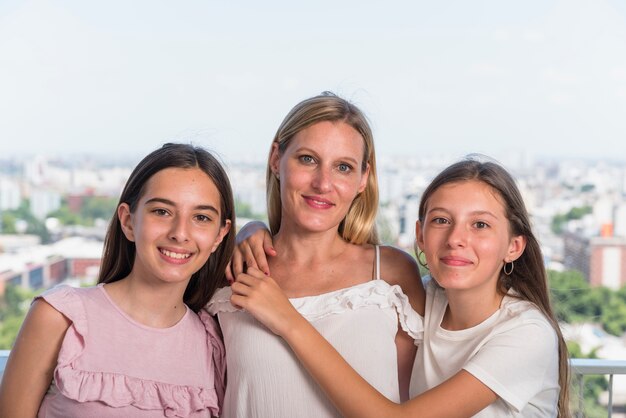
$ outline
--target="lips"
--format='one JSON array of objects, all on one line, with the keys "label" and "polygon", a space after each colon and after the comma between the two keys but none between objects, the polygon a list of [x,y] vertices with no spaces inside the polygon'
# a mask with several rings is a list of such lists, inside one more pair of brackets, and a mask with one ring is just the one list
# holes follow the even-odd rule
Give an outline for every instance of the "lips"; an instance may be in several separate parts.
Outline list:
[{"label": "lips", "polygon": [[471,260],[466,259],[462,257],[450,256],[446,256],[448,257],[442,257],[440,260],[445,264],[449,266],[460,267],[468,266],[469,265],[473,264]]},{"label": "lips", "polygon": [[326,209],[330,208],[335,206],[332,202],[326,199],[316,196],[303,196],[304,199],[306,203],[310,206],[315,208]]},{"label": "lips", "polygon": [[159,252],[167,258],[179,261],[183,261],[189,258],[192,254],[192,253],[184,251],[177,250],[177,251],[173,250],[169,250],[164,248],[159,248]]}]

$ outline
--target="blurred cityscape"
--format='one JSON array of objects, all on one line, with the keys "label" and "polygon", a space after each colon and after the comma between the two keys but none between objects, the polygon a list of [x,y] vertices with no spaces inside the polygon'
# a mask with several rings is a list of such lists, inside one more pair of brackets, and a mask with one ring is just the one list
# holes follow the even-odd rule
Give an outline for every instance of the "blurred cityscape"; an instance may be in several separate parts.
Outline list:
[{"label": "blurred cityscape", "polygon": [[[6,284],[16,284],[26,288],[46,288],[63,280],[93,281],[96,277],[104,234],[122,188],[132,169],[132,163],[124,164],[88,159],[65,161],[38,156],[18,161],[0,161],[0,293]],[[517,162],[505,165],[517,179],[540,240],[548,269],[558,271],[579,270],[591,285],[618,289],[626,283],[626,163],[590,162],[569,160],[535,161],[519,158]],[[380,191],[379,231],[383,242],[413,251],[414,227],[421,193],[432,177],[454,159],[446,157],[384,157],[379,157],[378,172]],[[250,218],[265,219],[265,161],[248,161],[227,166],[236,197],[239,227]]]},{"label": "blurred cityscape", "polygon": [[[534,160],[520,156],[504,163],[515,177],[522,192],[542,248],[547,268],[551,272],[551,287],[560,287],[556,302],[570,302],[581,306],[555,309],[564,318],[563,329],[567,339],[576,344],[575,355],[619,359],[626,358],[626,228],[626,163],[601,161],[565,160]],[[66,161],[39,156],[0,162],[0,297],[7,296],[5,305],[9,305],[7,291],[18,288],[22,291],[40,291],[61,282],[82,285],[95,284],[105,232],[119,195],[134,163],[98,161],[89,158]],[[403,248],[413,255],[414,228],[420,196],[429,181],[443,168],[457,158],[447,157],[378,157],[380,193],[379,230],[383,242]],[[265,219],[265,161],[246,161],[226,165],[235,193],[238,228],[250,219]],[[0,349],[10,349],[15,330],[9,332],[8,314],[0,317]],[[618,299],[607,295],[613,291],[624,300],[606,319],[602,308]],[[594,306],[586,289],[601,289],[604,296],[595,296],[599,308]],[[616,380],[615,396],[626,396],[626,382]],[[552,277],[560,278],[560,286],[552,282]],[[20,319],[15,319],[12,328],[18,328]],[[556,275],[575,273],[575,278]],[[584,289],[587,297],[578,293]],[[10,340],[1,339],[5,333]]]}]

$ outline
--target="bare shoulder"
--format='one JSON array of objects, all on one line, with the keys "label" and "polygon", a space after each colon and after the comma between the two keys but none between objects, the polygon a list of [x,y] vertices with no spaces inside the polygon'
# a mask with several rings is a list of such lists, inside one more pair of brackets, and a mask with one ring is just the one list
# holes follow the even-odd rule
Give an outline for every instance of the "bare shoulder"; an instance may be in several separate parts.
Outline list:
[{"label": "bare shoulder", "polygon": [[40,298],[35,300],[31,306],[26,319],[27,319],[29,323],[42,325],[52,330],[57,329],[64,331],[68,328],[71,323],[71,321],[64,315],[43,299]]},{"label": "bare shoulder", "polygon": [[395,247],[389,246],[380,246],[381,262],[381,277],[391,284],[397,284],[401,285],[406,281],[411,281],[420,279],[418,266],[414,258],[404,251]]},{"label": "bare shoulder", "polygon": [[35,416],[45,393],[52,379],[54,369],[57,363],[58,354],[65,334],[71,323],[64,315],[42,299],[37,299],[32,305],[22,325],[8,359],[0,387],[0,416]]},{"label": "bare shoulder", "polygon": [[71,323],[68,318],[43,299],[38,299],[33,302],[22,326],[22,331],[32,336],[37,335],[44,338],[51,338],[58,337],[59,334],[64,335]]},{"label": "bare shoulder", "polygon": [[416,260],[406,252],[400,249],[390,246],[381,246],[381,277],[390,284],[395,285],[399,285],[407,296],[418,313],[423,314],[424,306],[425,294],[418,266]]}]

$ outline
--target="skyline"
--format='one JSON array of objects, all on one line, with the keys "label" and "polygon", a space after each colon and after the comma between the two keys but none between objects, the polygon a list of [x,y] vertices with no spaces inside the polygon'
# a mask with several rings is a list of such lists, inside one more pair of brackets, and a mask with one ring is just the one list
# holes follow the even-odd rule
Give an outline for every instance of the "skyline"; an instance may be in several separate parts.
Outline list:
[{"label": "skyline", "polygon": [[284,116],[296,102],[326,90],[334,91],[361,107],[372,122],[378,155],[424,155],[484,153],[498,159],[509,156],[584,158],[626,161],[626,5],[618,1],[536,0],[510,5],[495,0],[437,3],[405,1],[383,6],[373,2],[294,4],[281,1],[232,3],[192,0],[182,3],[142,0],[130,3],[119,0],[98,4],[77,1],[7,0],[0,3],[0,152],[5,159],[27,154],[124,156],[135,160],[167,141],[192,142],[212,150],[227,162],[266,157],[272,137]]}]

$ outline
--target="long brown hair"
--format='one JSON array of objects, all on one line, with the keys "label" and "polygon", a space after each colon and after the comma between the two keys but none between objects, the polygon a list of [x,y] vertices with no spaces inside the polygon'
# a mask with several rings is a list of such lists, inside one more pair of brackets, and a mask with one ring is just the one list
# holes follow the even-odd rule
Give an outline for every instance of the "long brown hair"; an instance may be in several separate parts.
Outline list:
[{"label": "long brown hair", "polygon": [[437,189],[446,184],[475,180],[483,182],[491,187],[502,198],[510,226],[511,233],[516,236],[520,235],[526,237],[526,246],[524,252],[515,262],[513,273],[508,276],[501,271],[498,283],[500,292],[504,294],[511,288],[518,294],[521,299],[531,302],[536,305],[553,327],[557,335],[559,356],[559,379],[560,391],[558,405],[558,417],[565,418],[570,418],[569,403],[569,375],[568,352],[563,336],[550,303],[547,274],[539,244],[532,230],[529,216],[520,192],[512,176],[501,166],[493,162],[483,162],[472,159],[466,159],[451,165],[438,174],[425,190],[420,201],[419,212],[420,223],[424,221],[428,200]]},{"label": "long brown hair", "polygon": [[[378,205],[378,188],[374,147],[372,131],[364,114],[352,103],[330,92],[324,92],[319,95],[302,101],[292,108],[279,127],[273,141],[278,144],[278,149],[281,154],[285,151],[296,134],[314,124],[325,121],[346,123],[358,132],[362,136],[364,143],[364,152],[361,170],[365,172],[369,163],[369,175],[365,189],[354,200],[345,217],[339,226],[339,232],[345,241],[355,244],[379,244],[375,221]],[[272,153],[272,148],[270,148],[266,178],[268,218],[271,232],[275,234],[280,230],[282,205],[280,194],[280,185],[270,166],[270,160]]]},{"label": "long brown hair", "polygon": [[[154,174],[166,168],[199,168],[213,181],[220,195],[221,226],[225,226],[227,220],[231,221],[230,229],[215,252],[211,254],[207,261],[191,278],[184,293],[183,300],[195,313],[206,305],[218,287],[226,285],[225,268],[231,257],[235,241],[235,223],[233,195],[229,180],[221,164],[207,150],[187,144],[178,144],[168,143],[146,156],[133,170],[123,190],[118,204],[125,203],[129,205],[130,211],[134,211],[145,190],[145,185]],[[135,258],[135,244],[127,239],[122,230],[120,220],[116,211],[109,225],[104,243],[103,257],[99,274],[98,283],[111,283],[122,279],[130,274]]]}]

